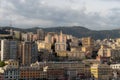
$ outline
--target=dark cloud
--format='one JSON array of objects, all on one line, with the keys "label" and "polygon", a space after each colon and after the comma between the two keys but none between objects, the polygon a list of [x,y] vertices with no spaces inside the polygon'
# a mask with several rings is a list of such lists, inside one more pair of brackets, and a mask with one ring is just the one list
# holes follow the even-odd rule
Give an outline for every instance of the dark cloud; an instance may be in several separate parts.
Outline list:
[{"label": "dark cloud", "polygon": [[[45,1],[43,0],[25,0],[25,2],[20,0],[4,0],[7,2],[6,6],[4,6],[0,9],[3,9],[2,14],[0,14],[0,16],[5,19],[0,19],[0,24],[3,25],[7,25],[11,22],[9,21],[12,20],[14,25],[18,27],[27,27],[38,26],[40,25],[44,27],[44,26],[48,27],[57,26],[69,26],[76,25],[83,26],[87,27],[91,29],[98,29],[96,30],[103,29],[110,29],[114,27],[112,26],[117,27],[119,24],[120,18],[117,16],[115,16],[119,14],[119,8],[118,10],[116,9],[110,10],[111,15],[107,16],[101,16],[101,14],[97,12],[86,13],[86,8],[84,7],[81,9],[74,9],[70,7],[60,7],[48,6],[48,4],[42,1]],[[74,2],[74,0],[68,0],[66,1],[73,2]],[[57,4],[59,3],[54,3]],[[63,6],[65,5],[60,5]]]}]

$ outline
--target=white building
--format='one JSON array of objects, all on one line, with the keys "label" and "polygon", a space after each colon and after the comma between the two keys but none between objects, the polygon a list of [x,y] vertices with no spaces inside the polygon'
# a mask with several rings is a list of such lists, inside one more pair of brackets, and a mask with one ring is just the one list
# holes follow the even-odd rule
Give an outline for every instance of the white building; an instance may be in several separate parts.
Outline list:
[{"label": "white building", "polygon": [[4,80],[19,80],[19,74],[20,76],[19,72],[19,69],[18,68],[14,68],[11,66],[5,66],[4,73]]},{"label": "white building", "polygon": [[16,59],[17,57],[17,41],[13,41],[5,40],[1,40],[1,61],[7,60],[10,59]]},{"label": "white building", "polygon": [[1,61],[5,60],[9,58],[8,53],[9,55],[9,41],[7,40],[1,40]]},{"label": "white building", "polygon": [[113,69],[117,69],[120,70],[120,64],[112,64],[109,66]]},{"label": "white building", "polygon": [[12,66],[9,66],[7,65],[3,67],[0,67],[0,74],[3,74],[3,78],[1,79],[0,77],[0,80],[19,80],[20,72],[19,74],[19,69]]}]

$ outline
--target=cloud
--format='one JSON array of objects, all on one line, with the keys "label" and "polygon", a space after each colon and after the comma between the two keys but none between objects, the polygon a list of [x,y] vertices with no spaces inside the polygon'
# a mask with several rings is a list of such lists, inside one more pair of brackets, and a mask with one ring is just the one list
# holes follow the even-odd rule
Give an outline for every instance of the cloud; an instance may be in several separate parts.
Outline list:
[{"label": "cloud", "polygon": [[[39,26],[39,25],[44,27],[61,26],[73,26],[75,25],[80,26],[84,26],[91,29],[98,29],[96,30],[103,29],[111,29],[114,27],[119,27],[119,21],[120,17],[117,16],[115,16],[119,14],[119,9],[116,9],[116,6],[110,7],[103,10],[103,9],[101,8],[105,6],[100,6],[104,1],[96,0],[96,5],[89,8],[90,5],[91,7],[92,0],[79,0],[81,1],[75,0],[61,0],[63,1],[57,0],[3,0],[2,2],[1,0],[0,15],[0,25],[9,25],[12,20],[13,25],[17,27],[21,27],[25,28],[30,27]],[[98,4],[99,6],[97,6]],[[109,9],[110,8],[112,9]],[[107,12],[104,12],[105,11]]]}]

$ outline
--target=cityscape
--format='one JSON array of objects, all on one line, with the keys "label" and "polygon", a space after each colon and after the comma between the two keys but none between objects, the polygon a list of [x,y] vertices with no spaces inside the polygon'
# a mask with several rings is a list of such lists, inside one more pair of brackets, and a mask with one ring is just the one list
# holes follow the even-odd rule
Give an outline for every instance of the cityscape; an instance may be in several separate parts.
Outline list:
[{"label": "cityscape", "polygon": [[0,80],[120,80],[120,0],[0,0]]},{"label": "cityscape", "polygon": [[1,29],[1,32],[5,32],[2,34],[0,34],[0,61],[1,59],[0,66],[0,80],[119,80],[120,78],[120,73],[119,68],[120,70],[120,63],[119,65],[120,59],[120,38],[112,39],[105,39],[101,40],[99,39],[95,40],[91,37],[86,37],[78,38],[68,34],[64,34],[61,30],[58,32],[46,32],[42,29],[38,29],[37,28],[36,33],[28,32],[17,31],[12,29],[7,29],[5,30]]}]

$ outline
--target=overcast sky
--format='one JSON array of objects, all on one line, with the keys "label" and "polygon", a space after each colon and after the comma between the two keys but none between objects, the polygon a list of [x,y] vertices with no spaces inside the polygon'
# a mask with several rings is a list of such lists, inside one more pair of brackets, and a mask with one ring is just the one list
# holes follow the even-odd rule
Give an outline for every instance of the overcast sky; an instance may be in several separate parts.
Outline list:
[{"label": "overcast sky", "polygon": [[111,29],[120,28],[120,0],[0,0],[0,26],[7,26],[11,23],[16,27],[27,28],[39,26],[40,27],[48,27],[65,26],[82,26],[86,27],[90,29],[98,30]]}]

